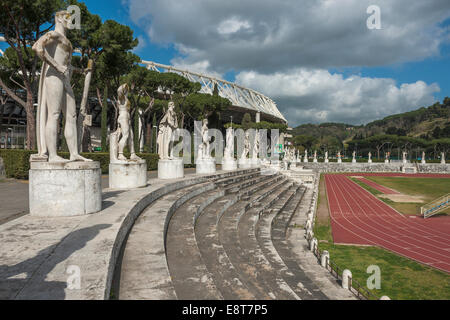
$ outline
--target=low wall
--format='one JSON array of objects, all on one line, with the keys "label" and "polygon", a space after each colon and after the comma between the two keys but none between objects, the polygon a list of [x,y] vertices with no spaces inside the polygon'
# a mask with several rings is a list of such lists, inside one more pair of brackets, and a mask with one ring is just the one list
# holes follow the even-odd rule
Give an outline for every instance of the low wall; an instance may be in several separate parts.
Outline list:
[{"label": "low wall", "polygon": [[[382,163],[340,163],[303,163],[300,165],[307,169],[313,170],[317,172],[352,172],[359,173],[357,172],[372,173],[387,173],[391,172],[396,173],[402,172],[403,163],[388,163],[390,164]],[[445,173],[450,174],[450,164],[408,164],[408,166],[416,166],[418,173]]]}]

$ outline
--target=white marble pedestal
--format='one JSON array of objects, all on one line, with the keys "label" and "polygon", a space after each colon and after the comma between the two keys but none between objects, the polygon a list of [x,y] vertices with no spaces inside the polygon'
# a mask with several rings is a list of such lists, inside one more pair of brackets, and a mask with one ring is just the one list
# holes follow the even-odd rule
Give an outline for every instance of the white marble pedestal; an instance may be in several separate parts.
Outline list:
[{"label": "white marble pedestal", "polygon": [[250,160],[249,158],[251,165],[251,167],[256,168],[254,167],[259,167],[261,166],[261,162],[259,158],[251,158]]},{"label": "white marble pedestal", "polygon": [[370,158],[368,161],[369,164],[373,163],[373,162]]},{"label": "white marble pedestal", "polygon": [[390,163],[389,160],[385,160],[385,164],[389,164]]},{"label": "white marble pedestal", "polygon": [[247,169],[251,168],[251,164],[250,159],[244,158],[242,158],[238,160],[238,168],[241,169]]},{"label": "white marble pedestal", "polygon": [[214,158],[210,158],[212,159],[201,159],[197,160],[196,165],[196,173],[199,174],[214,174],[216,171],[216,162]]},{"label": "white marble pedestal", "polygon": [[172,179],[179,179],[184,177],[184,168],[183,159],[173,159],[171,160],[159,160],[158,163],[158,179],[165,179],[163,180]]},{"label": "white marble pedestal", "polygon": [[73,162],[59,163],[37,162],[32,161],[30,164],[29,179],[29,198],[30,214],[33,216],[56,217],[79,216],[99,212],[102,208],[101,183],[101,171],[99,162]]},{"label": "white marble pedestal", "polygon": [[426,160],[422,159],[421,162],[421,164],[426,164]]},{"label": "white marble pedestal", "polygon": [[313,161],[314,163],[318,163],[318,159],[314,159]]},{"label": "white marble pedestal", "polygon": [[324,163],[325,161],[325,163],[329,163],[329,159],[325,159]]},{"label": "white marble pedestal", "polygon": [[297,167],[297,163],[295,162],[291,162],[290,167],[292,168],[296,168]]},{"label": "white marble pedestal", "polygon": [[341,164],[342,162],[342,160],[340,159],[338,159],[337,163]]},{"label": "white marble pedestal", "polygon": [[237,162],[235,159],[231,158],[228,159],[224,158],[222,164],[222,170],[227,171],[232,171],[237,170],[238,166]]},{"label": "white marble pedestal", "polygon": [[128,189],[144,187],[147,185],[147,164],[145,160],[141,160],[137,161],[126,161],[115,163],[110,163],[109,168],[109,187],[115,189]]},{"label": "white marble pedestal", "polygon": [[352,161],[353,164],[356,164],[357,162],[354,158]]}]

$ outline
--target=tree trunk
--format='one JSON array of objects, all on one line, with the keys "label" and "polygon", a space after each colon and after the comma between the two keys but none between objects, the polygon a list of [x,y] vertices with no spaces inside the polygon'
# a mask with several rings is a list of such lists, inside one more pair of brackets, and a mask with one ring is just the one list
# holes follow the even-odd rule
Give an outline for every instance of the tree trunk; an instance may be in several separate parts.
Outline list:
[{"label": "tree trunk", "polygon": [[103,101],[102,105],[101,118],[101,144],[102,152],[106,152],[108,151],[107,146],[107,124],[108,126],[107,120],[107,116],[108,100],[107,102],[108,94],[108,87],[109,86],[105,85]]},{"label": "tree trunk", "polygon": [[145,139],[147,146],[147,150],[150,154],[152,151],[152,124],[150,120],[150,119],[147,118],[146,125],[146,130]]},{"label": "tree trunk", "polygon": [[29,150],[35,150],[36,148],[36,123],[34,112],[33,97],[32,92],[27,91],[26,113],[27,120],[26,135],[27,135],[26,142],[26,149]]}]

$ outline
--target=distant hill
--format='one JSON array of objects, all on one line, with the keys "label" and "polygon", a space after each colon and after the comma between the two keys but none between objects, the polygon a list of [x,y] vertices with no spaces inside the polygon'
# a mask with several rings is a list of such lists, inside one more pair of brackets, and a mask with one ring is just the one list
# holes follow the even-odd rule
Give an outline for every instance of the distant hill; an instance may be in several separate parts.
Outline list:
[{"label": "distant hill", "polygon": [[438,103],[426,108],[424,107],[414,111],[389,116],[383,119],[374,121],[364,126],[356,126],[339,123],[305,124],[298,127],[294,128],[293,133],[294,136],[302,135],[309,136],[319,139],[329,136],[335,137],[341,141],[348,141],[354,139],[366,138],[374,135],[389,134],[401,136],[407,136],[427,139],[438,138],[446,138],[450,137],[450,98],[445,98],[443,103]]}]

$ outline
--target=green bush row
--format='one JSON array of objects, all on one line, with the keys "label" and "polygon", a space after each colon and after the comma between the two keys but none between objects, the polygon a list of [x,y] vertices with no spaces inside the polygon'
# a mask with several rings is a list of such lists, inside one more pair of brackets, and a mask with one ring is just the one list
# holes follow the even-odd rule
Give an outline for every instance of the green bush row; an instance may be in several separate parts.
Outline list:
[{"label": "green bush row", "polygon": [[[31,155],[37,153],[36,151],[22,150],[14,150],[9,149],[5,150],[0,150],[0,157],[3,158],[5,167],[6,175],[8,178],[23,179],[28,179],[28,172],[30,168],[30,164],[29,160]],[[109,153],[82,153],[82,156],[92,160],[100,162],[102,173],[107,174],[109,170],[109,165],[110,159]],[[151,154],[147,153],[143,154],[136,154],[147,162],[148,170],[157,170],[157,166],[159,157],[158,154]],[[65,158],[69,158],[69,152],[60,152],[59,155]]]}]

